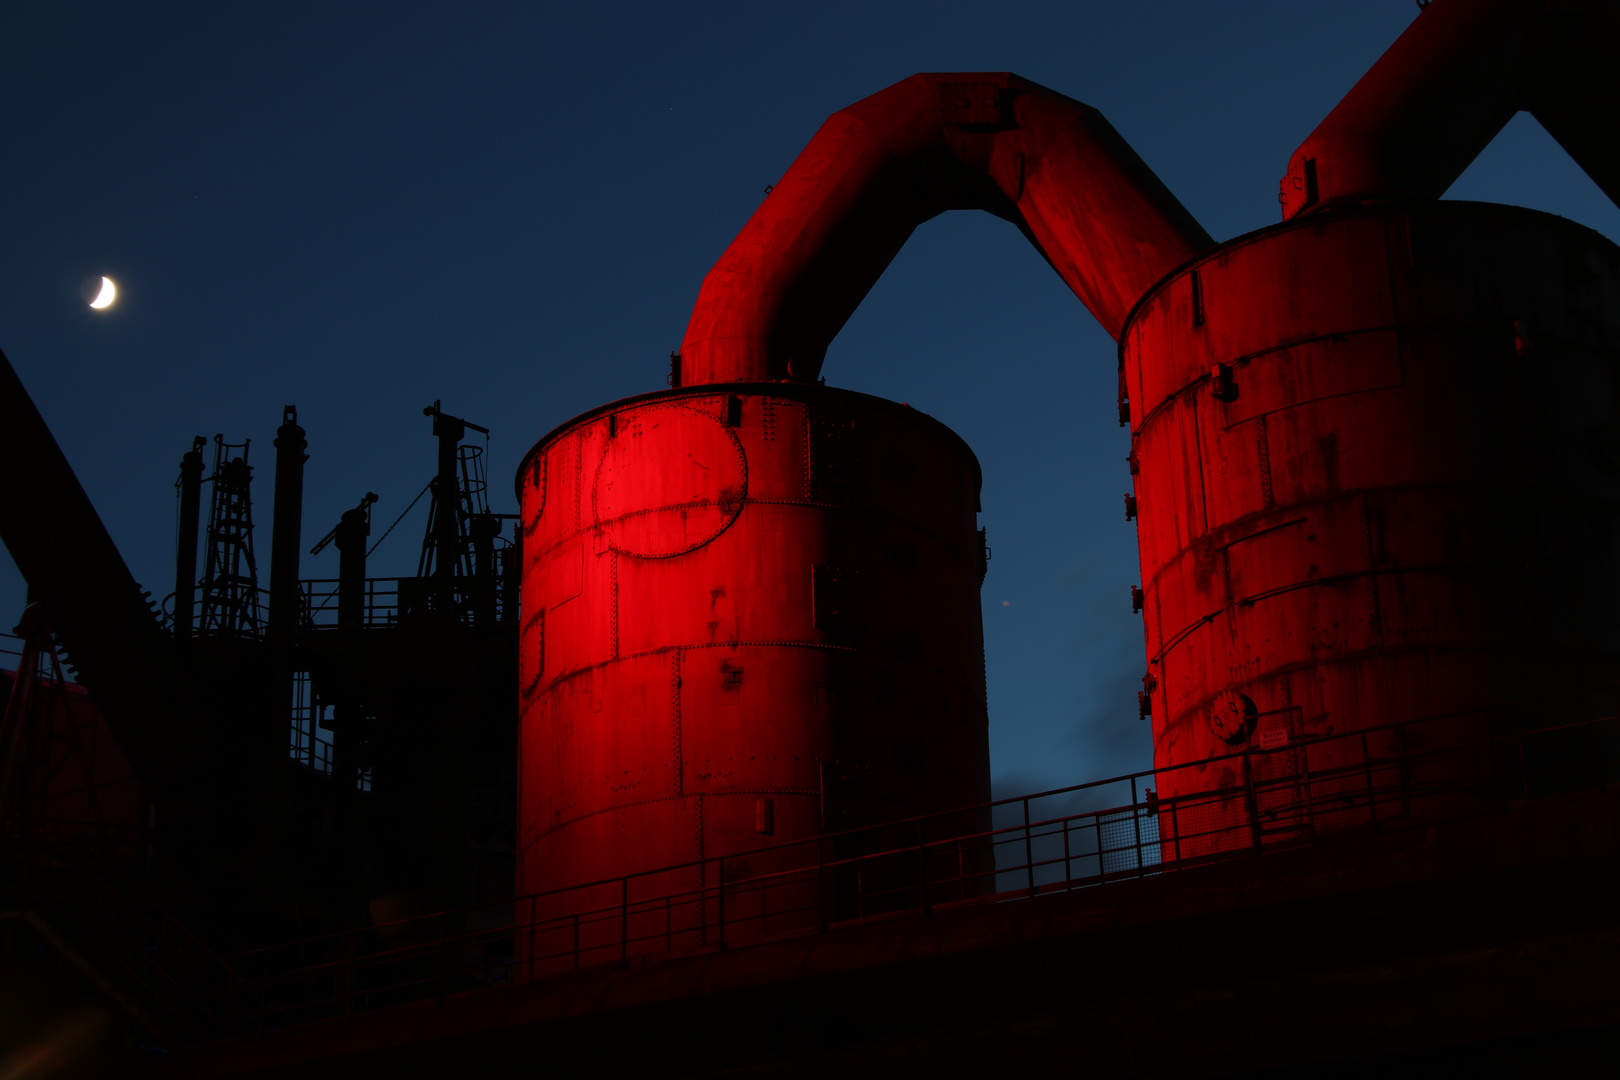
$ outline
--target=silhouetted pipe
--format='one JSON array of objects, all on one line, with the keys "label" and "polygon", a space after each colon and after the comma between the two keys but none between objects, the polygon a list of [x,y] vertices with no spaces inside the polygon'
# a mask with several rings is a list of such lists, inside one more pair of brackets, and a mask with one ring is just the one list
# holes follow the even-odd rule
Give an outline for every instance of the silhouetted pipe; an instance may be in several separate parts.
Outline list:
[{"label": "silhouetted pipe", "polygon": [[275,438],[276,459],[270,575],[269,632],[279,654],[296,631],[299,612],[299,569],[303,476],[307,445],[304,429],[298,425],[295,405],[286,405],[284,409],[284,418]]},{"label": "silhouetted pipe", "polygon": [[469,531],[473,549],[474,563],[473,605],[476,622],[480,625],[492,625],[495,620],[496,602],[499,585],[496,575],[495,542],[502,530],[501,521],[495,514],[485,511],[474,515],[469,523]]},{"label": "silhouetted pipe", "polygon": [[454,581],[460,546],[459,508],[461,491],[457,448],[469,429],[488,435],[488,429],[442,412],[436,400],[432,406],[424,408],[423,414],[433,418],[433,433],[438,439],[437,472],[434,484],[434,575],[435,607],[442,612],[453,611],[455,599]]},{"label": "silhouetted pipe", "polygon": [[1212,240],[1098,111],[1011,73],[917,74],[829,117],[704,280],[681,350],[678,384],[817,379],[828,345],[918,225],[949,209],[984,209],[1017,225],[1112,336],[1116,336],[1136,299],[1174,267],[1212,246]]},{"label": "silhouetted pipe", "polygon": [[434,490],[437,502],[435,582],[439,597],[439,611],[449,611],[454,599],[454,578],[459,542],[457,515],[460,488],[457,464],[457,448],[463,433],[462,426],[451,418],[442,416],[436,419],[435,430],[438,437],[438,467]]},{"label": "silhouetted pipe", "polygon": [[157,710],[170,719],[178,707],[168,671],[168,638],[51,433],[4,354],[0,353],[0,472],[0,537],[31,590],[45,605],[60,641],[82,681],[95,695],[121,747],[147,780],[164,772],[159,733],[151,726]]},{"label": "silhouetted pipe", "polygon": [[1610,198],[1620,203],[1620,81],[1614,77],[1613,56],[1620,39],[1620,5],[1592,0],[1434,0],[1293,154],[1279,193],[1284,220],[1306,211],[1360,202],[1439,198],[1519,110],[1529,110]]},{"label": "silhouetted pipe", "polygon": [[505,621],[516,621],[518,617],[521,580],[524,527],[521,519],[514,521],[511,540],[502,557],[501,570],[502,611]]},{"label": "silhouetted pipe", "polygon": [[334,542],[339,550],[338,619],[339,625],[345,628],[360,629],[364,624],[367,547],[369,532],[369,506],[377,500],[377,495],[368,492],[359,505],[343,513],[334,534]]},{"label": "silhouetted pipe", "polygon": [[201,435],[194,437],[193,448],[184,454],[180,463],[179,492],[179,516],[176,558],[176,576],[173,618],[173,634],[176,642],[189,641],[193,631],[197,577],[198,535],[200,516],[200,492],[204,467],[202,451],[207,439]]}]

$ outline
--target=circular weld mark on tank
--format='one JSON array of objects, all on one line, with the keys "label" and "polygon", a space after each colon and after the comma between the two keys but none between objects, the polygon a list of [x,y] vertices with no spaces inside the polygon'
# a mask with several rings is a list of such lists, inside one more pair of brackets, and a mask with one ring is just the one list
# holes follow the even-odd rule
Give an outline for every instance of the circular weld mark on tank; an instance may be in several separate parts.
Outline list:
[{"label": "circular weld mark on tank", "polygon": [[1218,739],[1229,745],[1237,746],[1248,740],[1256,728],[1258,721],[1258,709],[1252,698],[1239,691],[1229,689],[1222,692],[1211,705],[1207,720],[1211,731]]},{"label": "circular weld mark on tank", "polygon": [[594,523],[611,549],[631,557],[666,558],[690,552],[717,538],[737,518],[746,497],[747,473],[745,453],[734,432],[713,415],[681,404],[667,403],[631,410],[616,416],[614,427],[597,467],[592,492]]}]

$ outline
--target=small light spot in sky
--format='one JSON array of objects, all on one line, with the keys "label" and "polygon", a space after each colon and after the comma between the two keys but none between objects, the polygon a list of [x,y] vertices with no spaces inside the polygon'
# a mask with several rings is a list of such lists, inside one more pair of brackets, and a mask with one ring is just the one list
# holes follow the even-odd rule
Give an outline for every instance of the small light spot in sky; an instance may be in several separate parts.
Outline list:
[{"label": "small light spot in sky", "polygon": [[1010,601],[1005,599],[1002,603],[1002,607],[1010,607]]}]

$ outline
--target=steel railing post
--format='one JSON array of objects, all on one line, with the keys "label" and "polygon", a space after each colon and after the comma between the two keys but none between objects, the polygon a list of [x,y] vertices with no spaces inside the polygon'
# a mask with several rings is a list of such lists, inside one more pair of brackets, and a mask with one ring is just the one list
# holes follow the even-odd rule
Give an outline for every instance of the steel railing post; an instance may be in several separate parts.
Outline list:
[{"label": "steel railing post", "polygon": [[1242,755],[1243,776],[1246,791],[1245,796],[1246,807],[1249,818],[1252,846],[1257,851],[1261,849],[1263,842],[1257,795],[1253,773],[1251,751],[1245,750]]},{"label": "steel railing post", "polygon": [[817,841],[818,863],[818,912],[820,932],[826,933],[828,928],[828,921],[826,915],[826,908],[825,887],[826,881],[825,850],[824,841],[818,837]]},{"label": "steel railing post", "polygon": [[1314,836],[1314,798],[1310,768],[1310,743],[1304,739],[1303,709],[1295,706],[1299,711],[1297,730],[1300,743],[1301,778],[1303,793],[1304,830],[1308,837]]},{"label": "steel railing post", "polygon": [[1032,850],[1031,825],[1029,800],[1027,796],[1021,800],[1023,816],[1023,823],[1024,843],[1026,851],[1026,873],[1027,887],[1029,894],[1033,896],[1036,891],[1034,876],[1034,862]]},{"label": "steel railing post", "polygon": [[1062,822],[1063,830],[1064,874],[1064,883],[1070,883],[1073,879],[1071,863],[1070,828],[1070,817],[1065,817]]},{"label": "steel railing post", "polygon": [[1370,818],[1373,824],[1377,824],[1378,818],[1376,807],[1376,794],[1374,785],[1369,746],[1366,733],[1362,732],[1359,737],[1363,754],[1364,775],[1367,792]]},{"label": "steel railing post", "polygon": [[621,963],[627,964],[628,958],[628,886],[629,878],[627,876],[621,879]]},{"label": "steel railing post", "polygon": [[1131,779],[1131,796],[1133,825],[1135,840],[1135,853],[1138,871],[1144,868],[1142,849],[1142,842],[1140,818],[1141,814],[1138,796],[1137,778],[1133,775]]},{"label": "steel railing post", "polygon": [[[1173,794],[1169,800],[1171,813],[1173,848],[1175,859],[1178,865],[1182,857],[1180,838],[1178,800]],[[1163,800],[1161,800],[1161,821],[1163,810]]]},{"label": "steel railing post", "polygon": [[1096,850],[1096,856],[1098,860],[1098,880],[1104,880],[1106,876],[1106,866],[1104,854],[1104,842],[1101,828],[1102,820],[1100,813],[1092,813]]},{"label": "steel railing post", "polygon": [[1410,817],[1407,776],[1408,762],[1405,739],[1406,730],[1404,726],[1393,729],[1392,733],[1396,742],[1395,761],[1399,807],[1394,816]]}]

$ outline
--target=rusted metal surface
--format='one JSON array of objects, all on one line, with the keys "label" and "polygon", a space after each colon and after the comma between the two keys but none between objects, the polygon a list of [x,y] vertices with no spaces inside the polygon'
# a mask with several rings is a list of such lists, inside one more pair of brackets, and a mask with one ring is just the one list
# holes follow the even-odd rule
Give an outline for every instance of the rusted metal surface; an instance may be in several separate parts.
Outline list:
[{"label": "rusted metal surface", "polygon": [[[1611,680],[1620,672],[1620,635],[1611,614],[1620,600],[1620,455],[1620,249],[1592,231],[1546,214],[1482,204],[1430,203],[1310,217],[1239,239],[1162,283],[1135,311],[1120,345],[1130,399],[1139,416],[1132,431],[1156,763],[1160,768],[1251,745],[1275,745]],[[1545,724],[1590,700],[1533,708],[1505,724]],[[1476,721],[1458,719],[1456,732],[1427,731],[1427,739],[1461,738]],[[1231,393],[1216,394],[1224,370]]]},{"label": "rusted metal surface", "polygon": [[[635,687],[635,718],[667,678],[678,728],[691,663],[722,640],[732,604],[809,589],[792,604],[828,649],[846,648],[861,629],[853,597],[870,583],[843,555],[810,554],[808,571],[773,563],[771,527],[732,529],[752,491],[738,418],[752,413],[753,393],[721,398],[722,385],[769,379],[787,387],[816,379],[828,343],[918,223],[950,207],[982,207],[1017,224],[1121,345],[1121,422],[1134,423],[1127,516],[1139,520],[1143,584],[1130,593],[1146,621],[1147,665],[1140,710],[1153,718],[1159,766],[1389,724],[1614,678],[1620,646],[1604,619],[1620,588],[1607,548],[1620,530],[1620,393],[1610,363],[1620,344],[1620,252],[1590,231],[1530,212],[1432,202],[1519,107],[1555,113],[1573,92],[1545,60],[1572,55],[1571,28],[1610,26],[1598,9],[1544,11],[1516,0],[1442,0],[1424,13],[1302,149],[1284,186],[1285,212],[1325,211],[1206,253],[1210,239],[1094,110],[1007,73],[917,75],[832,116],[706,278],[670,379],[713,401],[701,424],[664,398],[661,452],[623,459],[617,406],[548,441],[524,471],[525,500],[572,499],[579,540],[528,532],[523,690],[572,719]],[[650,792],[655,768],[636,754],[670,754],[645,720],[604,719],[626,749],[578,771],[586,756],[526,765],[528,831],[620,806],[581,785]],[[671,593],[710,596],[709,641],[693,628],[638,644],[619,669],[622,627],[700,603],[598,583],[612,601],[567,607],[590,577],[663,561]],[[805,500],[839,504],[847,431],[810,408]],[[981,639],[976,607],[942,610],[922,595],[894,599],[972,661]],[[692,556],[724,534],[760,573],[723,589],[689,578]],[[837,752],[811,739],[824,812],[858,779]],[[753,821],[784,820],[793,834],[804,782],[756,789]],[[1272,777],[1197,777],[1196,784],[1238,790],[1288,779],[1290,763],[1268,756]],[[725,659],[716,703],[739,700],[756,660]],[[661,799],[688,799],[686,746],[677,738]],[[563,662],[567,687],[546,664],[593,636],[611,644]],[[896,731],[934,709],[915,698],[883,721]],[[547,843],[545,858],[572,875],[582,859]],[[825,524],[788,514],[786,531],[821,535]],[[909,436],[883,418],[866,427],[903,446]],[[1429,738],[1476,737],[1478,721],[1462,721]],[[1607,158],[1576,153],[1601,184]],[[805,696],[802,686],[768,691],[783,703]],[[613,850],[605,831],[579,851]],[[1399,197],[1417,200],[1372,210],[1360,204]],[[1557,720],[1535,709],[1514,724]],[[703,493],[675,498],[669,484]]]},{"label": "rusted metal surface", "polygon": [[[989,778],[979,601],[978,464],[966,445],[938,422],[907,407],[847,391],[783,384],[696,388],[632,398],[578,418],[541,441],[518,474],[524,529],[521,650],[522,735],[519,888],[525,892],[557,888],[837,829],[985,801]],[[638,882],[667,891],[693,882]]]},{"label": "rusted metal surface", "polygon": [[1422,6],[1422,13],[1293,154],[1279,194],[1284,216],[1364,201],[1439,198],[1518,111],[1529,110],[1611,199],[1620,198],[1620,83],[1613,77],[1613,57],[1620,40],[1620,6],[1600,0],[1439,0]]},{"label": "rusted metal surface", "polygon": [[949,209],[982,208],[1017,225],[1112,335],[1137,297],[1174,266],[1213,245],[1208,235],[1097,110],[1008,72],[915,75],[830,116],[704,280],[681,350],[676,385],[783,379],[814,382],[829,344],[918,225]]}]

